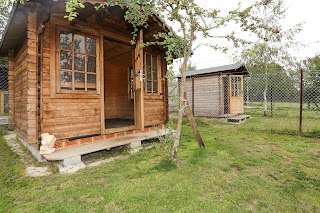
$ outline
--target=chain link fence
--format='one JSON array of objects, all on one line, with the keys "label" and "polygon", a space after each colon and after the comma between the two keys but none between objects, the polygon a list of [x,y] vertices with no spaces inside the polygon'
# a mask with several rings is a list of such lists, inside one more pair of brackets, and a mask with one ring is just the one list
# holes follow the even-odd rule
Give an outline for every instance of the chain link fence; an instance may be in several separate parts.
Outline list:
[{"label": "chain link fence", "polygon": [[[261,124],[258,128],[268,125],[277,132],[280,131],[299,132],[300,124],[300,99],[302,104],[302,131],[305,133],[318,134],[320,131],[320,70],[303,70],[303,82],[301,82],[301,71],[290,72],[274,70],[266,74],[251,74],[250,76],[218,75],[186,78],[186,89],[189,102],[195,117],[219,118],[223,118],[237,114],[243,114],[250,115],[252,118],[257,117],[261,117]],[[180,80],[176,78],[169,88],[170,93],[169,98],[169,108],[171,113],[177,113],[177,108],[179,97]],[[303,91],[301,94],[301,86]]]},{"label": "chain link fence", "polygon": [[267,111],[266,116],[274,121],[274,126],[290,131],[302,131],[309,134],[319,134],[320,130],[320,70],[302,70],[294,72],[276,71],[265,74],[253,74],[245,78],[244,83],[244,98],[246,113],[257,117]]},{"label": "chain link fence", "polygon": [[3,65],[0,65],[0,132],[6,130],[8,126],[8,117],[9,107],[8,84],[8,70],[7,66]]}]

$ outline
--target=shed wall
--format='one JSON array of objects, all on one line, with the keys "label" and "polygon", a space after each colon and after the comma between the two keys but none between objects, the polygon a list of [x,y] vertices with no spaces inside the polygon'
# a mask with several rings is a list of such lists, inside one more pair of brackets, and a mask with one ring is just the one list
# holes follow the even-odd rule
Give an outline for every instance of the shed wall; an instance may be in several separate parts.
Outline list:
[{"label": "shed wall", "polygon": [[[223,100],[224,94],[222,88],[221,80],[219,75],[212,75],[214,76],[196,77],[194,79],[194,116],[206,116],[219,115],[223,114]],[[192,106],[193,101],[192,99],[193,97],[192,92],[193,94],[192,87],[192,78],[188,78],[186,82],[186,90],[189,102]]]}]

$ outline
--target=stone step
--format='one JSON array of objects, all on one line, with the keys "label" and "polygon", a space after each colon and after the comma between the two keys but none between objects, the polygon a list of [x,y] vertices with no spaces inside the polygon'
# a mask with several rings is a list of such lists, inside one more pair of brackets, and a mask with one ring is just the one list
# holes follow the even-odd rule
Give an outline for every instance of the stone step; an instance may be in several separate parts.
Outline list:
[{"label": "stone step", "polygon": [[243,122],[250,118],[250,116],[248,115],[240,115],[236,116],[227,118],[227,122],[232,123],[238,123],[238,124]]}]

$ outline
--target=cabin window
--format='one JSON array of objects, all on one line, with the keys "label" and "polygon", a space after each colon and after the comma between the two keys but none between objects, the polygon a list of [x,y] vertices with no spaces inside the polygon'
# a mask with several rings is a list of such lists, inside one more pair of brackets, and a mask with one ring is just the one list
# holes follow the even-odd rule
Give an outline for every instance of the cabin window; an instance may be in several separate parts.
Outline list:
[{"label": "cabin window", "polygon": [[62,31],[60,31],[59,55],[60,79],[60,89],[63,90],[86,91],[97,91],[97,41],[95,38],[89,37],[85,35]]},{"label": "cabin window", "polygon": [[154,94],[158,93],[159,80],[159,76],[158,72],[160,71],[159,67],[158,56],[147,53],[145,53],[144,56],[144,70],[143,74],[144,84],[144,93],[150,94]]},{"label": "cabin window", "polygon": [[242,97],[242,78],[240,77],[231,77],[231,96],[234,97]]}]

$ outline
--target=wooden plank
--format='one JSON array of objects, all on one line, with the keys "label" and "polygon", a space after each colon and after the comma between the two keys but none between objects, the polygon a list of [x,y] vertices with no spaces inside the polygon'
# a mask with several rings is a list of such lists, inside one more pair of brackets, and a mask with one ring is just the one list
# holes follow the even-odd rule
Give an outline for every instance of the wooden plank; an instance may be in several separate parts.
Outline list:
[{"label": "wooden plank", "polygon": [[169,131],[165,129],[159,129],[161,130],[157,130],[143,133],[139,133],[132,135],[125,136],[121,136],[117,138],[107,139],[109,140],[103,140],[93,143],[81,145],[75,147],[71,147],[63,149],[57,150],[53,153],[49,155],[44,155],[45,158],[50,161],[61,160],[90,153],[102,150],[108,149],[119,146],[135,142],[145,140],[162,136],[170,134],[170,131]]},{"label": "wooden plank", "polygon": [[132,125],[134,126],[129,126],[117,128],[105,129],[105,134],[120,132],[122,132],[136,129],[136,126]]},{"label": "wooden plank", "polygon": [[93,115],[95,116],[90,116],[72,117],[54,118],[49,118],[44,120],[42,125],[48,127],[46,126],[60,125],[71,124],[75,124],[85,122],[95,122],[99,121],[100,117],[99,115]]},{"label": "wooden plank", "polygon": [[94,134],[100,134],[100,125],[95,128],[86,129],[86,128],[78,130],[70,129],[68,131],[64,132],[54,132],[50,134],[56,135],[54,136],[58,139],[72,138],[70,137],[73,137],[82,136]]},{"label": "wooden plank", "polygon": [[[47,112],[52,111],[66,111],[70,110],[71,111],[76,110],[74,111],[79,111],[87,109],[99,109],[100,105],[99,103],[83,102],[81,102],[77,101],[79,102],[67,103],[69,102],[61,103],[53,103],[51,102],[47,104],[44,106],[44,110]],[[81,113],[82,112],[78,112],[79,116]],[[66,116],[67,118],[67,115]]]},{"label": "wooden plank", "polygon": [[65,133],[73,131],[77,131],[79,133],[77,134],[82,134],[81,131],[85,130],[100,129],[100,123],[95,121],[91,122],[89,122],[73,124],[60,125],[46,126],[44,128],[45,132],[52,133],[52,134],[59,133]]},{"label": "wooden plank", "polygon": [[[99,115],[100,117],[100,109],[83,109],[85,110],[77,111],[68,110],[62,111],[45,111],[43,114],[44,119],[55,118],[63,118],[67,117],[72,118],[70,117],[88,116],[92,116]],[[96,122],[100,123],[99,121]]]}]

